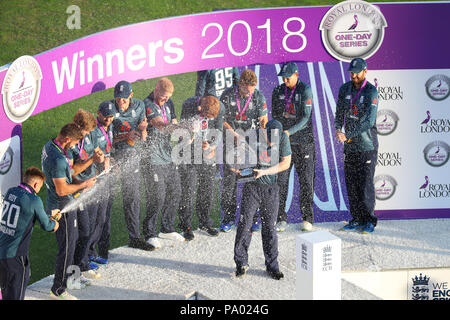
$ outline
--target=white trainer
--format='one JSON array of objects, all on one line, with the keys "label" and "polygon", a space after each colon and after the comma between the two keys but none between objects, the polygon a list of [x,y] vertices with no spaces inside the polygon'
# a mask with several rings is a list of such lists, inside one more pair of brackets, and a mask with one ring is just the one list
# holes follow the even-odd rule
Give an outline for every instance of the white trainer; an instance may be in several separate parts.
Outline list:
[{"label": "white trainer", "polygon": [[287,222],[285,221],[280,221],[280,222],[276,224],[276,231],[278,232],[282,232],[286,230],[287,226]]},{"label": "white trainer", "polygon": [[156,248],[154,249],[161,248],[161,244],[158,238],[156,237],[152,237],[154,238],[149,238],[146,242],[154,247]]},{"label": "white trainer", "polygon": [[304,221],[301,228],[302,231],[312,231],[313,227],[313,225],[307,221]]},{"label": "white trainer", "polygon": [[100,273],[96,271],[91,269],[92,270],[89,270],[82,272],[82,276],[86,278],[87,279],[98,279],[102,276],[101,275]]},{"label": "white trainer", "polygon": [[180,234],[176,232],[166,233],[162,233],[161,231],[158,236],[163,239],[167,239],[177,241],[185,241],[185,238]]}]

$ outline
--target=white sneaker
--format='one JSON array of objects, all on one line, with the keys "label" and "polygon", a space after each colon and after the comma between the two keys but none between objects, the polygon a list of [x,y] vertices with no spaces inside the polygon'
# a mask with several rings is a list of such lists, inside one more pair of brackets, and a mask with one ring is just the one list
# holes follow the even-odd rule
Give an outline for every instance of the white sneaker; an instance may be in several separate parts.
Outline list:
[{"label": "white sneaker", "polygon": [[61,294],[57,296],[52,292],[50,292],[50,298],[56,300],[80,300],[74,296],[73,296],[66,291]]},{"label": "white sneaker", "polygon": [[312,231],[313,227],[313,225],[307,221],[304,221],[301,228],[302,231]]},{"label": "white sneaker", "polygon": [[154,247],[156,248],[154,249],[161,248],[161,244],[158,238],[156,237],[152,237],[154,238],[149,238],[146,242]]},{"label": "white sneaker", "polygon": [[180,234],[176,232],[166,233],[162,233],[162,232],[157,235],[161,238],[166,239],[177,241],[185,241],[185,238]]},{"label": "white sneaker", "polygon": [[92,270],[89,270],[82,272],[82,277],[88,278],[84,280],[91,279],[98,279],[102,276],[101,275],[100,273],[96,271],[91,269]]},{"label": "white sneaker", "polygon": [[281,232],[285,231],[285,230],[287,227],[287,223],[286,221],[282,221],[276,224],[276,230],[277,232]]}]

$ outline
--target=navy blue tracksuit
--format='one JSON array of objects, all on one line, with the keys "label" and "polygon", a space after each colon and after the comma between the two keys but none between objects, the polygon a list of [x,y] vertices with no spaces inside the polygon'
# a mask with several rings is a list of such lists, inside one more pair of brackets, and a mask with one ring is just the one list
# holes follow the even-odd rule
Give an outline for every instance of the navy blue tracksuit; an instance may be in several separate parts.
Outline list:
[{"label": "navy blue tracksuit", "polygon": [[281,84],[274,89],[272,95],[272,113],[273,119],[280,121],[283,126],[283,130],[289,131],[292,153],[291,169],[279,173],[278,183],[280,187],[280,204],[278,218],[278,222],[283,221],[287,221],[287,215],[285,207],[288,192],[289,176],[292,166],[295,165],[300,189],[300,206],[303,220],[312,224],[314,220],[313,211],[314,186],[315,176],[315,145],[313,131],[312,115],[313,105],[313,98],[312,91],[309,85],[299,80],[292,90],[287,88],[286,84]]},{"label": "navy blue tracksuit", "polygon": [[[275,224],[276,226],[279,204],[279,191],[280,187],[277,183],[277,174],[265,175],[254,181],[244,183],[243,194],[240,210],[240,216],[236,235],[234,251],[234,260],[238,268],[248,265],[248,250],[251,240],[252,234],[251,229],[254,217],[258,208],[262,227],[261,231],[266,268],[270,271],[278,271],[279,267],[277,259],[278,255],[278,240]],[[280,141],[270,148],[263,142],[258,143],[258,168],[267,168],[274,165],[270,158],[278,160],[276,163],[282,158],[292,154],[289,139],[286,133],[282,132]],[[279,154],[279,158],[275,156]]]},{"label": "navy blue tracksuit", "polygon": [[[63,196],[63,197],[58,196],[53,180],[53,178],[65,178],[68,185],[72,183],[72,177],[69,159],[62,148],[53,139],[46,143],[42,151],[42,170],[46,177],[45,184],[47,188],[47,213],[49,216],[52,209],[64,209],[73,199],[72,195]],[[77,214],[76,209],[63,214],[59,222],[59,227],[55,234],[58,246],[58,250],[56,258],[55,273],[52,290],[55,295],[59,295],[65,292],[68,278],[67,268],[74,264],[74,256],[75,248],[78,237],[78,233]]]},{"label": "navy blue tracksuit", "polygon": [[261,230],[264,254],[266,267],[270,270],[274,271],[279,270],[278,259],[278,242],[277,233],[275,229],[279,204],[279,187],[277,184],[269,185],[260,184],[255,182],[246,182],[243,188],[243,196],[240,209],[240,216],[236,235],[234,259],[237,266],[243,266],[248,265],[248,249],[250,245],[252,234],[251,229],[256,211],[257,213],[258,207],[261,221]]},{"label": "navy blue tracksuit", "polygon": [[2,213],[0,216],[0,285],[2,292],[2,298],[5,300],[23,300],[25,296],[25,292],[30,275],[29,250],[29,245],[31,238],[35,221],[38,221],[42,229],[49,232],[53,230],[55,226],[55,222],[50,220],[45,211],[41,200],[36,194],[34,189],[29,185],[25,183],[21,183],[18,187],[10,188],[7,192],[3,202]]},{"label": "navy blue tracksuit", "polygon": [[344,170],[350,209],[354,222],[365,224],[369,222],[376,226],[377,222],[377,218],[374,213],[375,203],[374,175],[377,158],[378,144],[376,122],[376,118],[378,103],[378,93],[376,88],[372,84],[368,82],[359,89],[354,88],[353,83],[350,81],[340,87],[335,117],[335,126],[336,130],[341,130],[344,126],[345,134],[347,139],[344,143]]}]

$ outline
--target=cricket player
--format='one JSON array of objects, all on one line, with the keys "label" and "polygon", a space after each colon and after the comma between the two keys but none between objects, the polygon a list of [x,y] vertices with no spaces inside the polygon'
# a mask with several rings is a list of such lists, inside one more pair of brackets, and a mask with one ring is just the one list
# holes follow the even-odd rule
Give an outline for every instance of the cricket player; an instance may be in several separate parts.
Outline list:
[{"label": "cricket player", "polygon": [[[144,178],[146,189],[147,199],[146,216],[143,223],[143,231],[145,239],[149,245],[160,248],[161,244],[159,238],[181,241],[185,240],[183,236],[175,231],[175,219],[181,195],[181,189],[179,173],[177,167],[172,161],[171,132],[178,127],[177,123],[174,118],[174,111],[173,103],[171,99],[174,89],[173,84],[169,78],[161,78],[157,82],[154,90],[144,100],[148,125],[148,139],[144,152],[142,164],[144,168]],[[156,230],[156,225],[159,214],[162,214],[162,220],[159,235]]]},{"label": "cricket player", "polygon": [[236,163],[229,163],[229,159],[227,159],[227,149],[233,149],[232,146],[238,144],[240,140],[244,139],[246,131],[261,128],[265,128],[268,118],[268,113],[265,96],[256,88],[257,84],[257,78],[254,72],[250,69],[245,69],[241,74],[238,84],[224,91],[220,100],[225,106],[224,123],[224,174],[223,187],[221,197],[221,205],[223,212],[223,218],[220,227],[221,231],[225,232],[229,232],[235,221],[237,207],[236,200],[236,188],[237,174],[230,169]]},{"label": "cricket player", "polygon": [[[96,176],[95,164],[104,162],[104,155],[97,144],[97,140],[93,136],[93,131],[96,126],[96,121],[94,116],[89,112],[80,108],[75,115],[73,120],[79,127],[83,136],[79,143],[68,150],[68,155],[74,170],[73,177],[74,181],[84,181]],[[78,238],[74,255],[74,264],[79,266],[80,270],[86,278],[97,279],[101,277],[97,270],[98,266],[88,260],[88,246],[92,227],[91,225],[97,214],[99,202],[96,196],[95,199],[86,199],[86,202],[81,203],[77,211],[78,233]],[[86,285],[91,284],[87,280]]]},{"label": "cricket player", "polygon": [[258,139],[256,143],[250,146],[258,152],[257,167],[253,169],[255,181],[245,182],[243,189],[240,217],[237,229],[234,251],[234,258],[236,265],[236,277],[240,277],[244,275],[248,269],[248,250],[252,236],[251,228],[254,216],[259,207],[262,227],[261,234],[262,238],[266,269],[267,273],[274,279],[279,280],[284,277],[283,273],[279,270],[278,259],[278,246],[277,233],[275,227],[279,203],[279,187],[277,183],[277,174],[289,168],[291,160],[291,151],[289,139],[286,133],[282,131],[282,124],[276,120],[272,120],[267,123],[266,129],[259,129],[257,135]]},{"label": "cricket player", "polygon": [[194,239],[194,235],[192,231],[192,222],[194,206],[199,220],[199,230],[203,231],[210,236],[217,236],[218,232],[213,226],[213,221],[210,217],[215,198],[215,194],[216,154],[216,149],[222,138],[223,132],[223,124],[224,106],[216,97],[212,96],[199,97],[195,96],[184,101],[181,114],[181,120],[199,119],[201,123],[201,128],[190,141],[191,149],[191,156],[188,163],[178,165],[181,179],[182,193],[179,211],[180,222],[180,226],[183,231],[183,235],[187,241]]},{"label": "cricket player", "polygon": [[378,93],[376,87],[366,80],[367,64],[363,58],[355,58],[350,63],[348,70],[352,80],[340,86],[336,109],[335,120],[336,138],[340,143],[344,143],[344,171],[352,220],[344,226],[342,230],[351,231],[359,230],[363,233],[372,233],[377,225],[377,218],[374,213],[375,201],[374,173],[377,161],[378,143],[376,123],[376,119],[378,104]]},{"label": "cricket player", "polygon": [[[85,189],[93,187],[96,181],[95,177],[89,179],[84,181],[75,181],[71,178],[74,172],[67,151],[79,142],[83,137],[80,129],[78,125],[74,123],[70,123],[62,127],[57,137],[47,142],[43,147],[41,160],[42,164],[42,171],[46,177],[45,182],[47,190],[47,212],[56,209],[63,210],[73,199],[73,194]],[[64,213],[59,221],[59,227],[56,233],[56,238],[58,246],[58,252],[56,258],[54,282],[51,291],[51,297],[55,299],[70,300],[77,299],[66,291],[68,274],[66,269],[73,264],[75,247],[78,237],[77,214],[76,209]]]},{"label": "cricket player", "polygon": [[104,101],[98,106],[97,117],[97,126],[92,132],[92,137],[104,155],[104,163],[95,163],[96,173],[103,175],[101,178],[102,188],[98,190],[98,198],[99,200],[97,213],[90,218],[90,228],[91,232],[88,247],[89,261],[100,264],[108,264],[108,258],[111,208],[114,198],[114,189],[115,177],[111,171],[111,153],[113,142],[113,134],[114,104],[110,101]]},{"label": "cricket player", "polygon": [[197,74],[197,79],[195,95],[199,97],[211,95],[220,98],[224,90],[229,88],[237,84],[240,78],[239,71],[237,67],[228,67],[222,68],[208,70],[198,71]]},{"label": "cricket player", "polygon": [[[302,231],[311,231],[313,227],[313,204],[315,172],[315,144],[314,140],[312,120],[313,98],[310,86],[299,79],[298,67],[295,62],[289,62],[282,65],[281,69],[278,75],[282,77],[283,83],[274,89],[272,95],[272,117],[282,123],[284,129],[290,140],[292,152],[292,158],[291,169],[294,164],[297,173],[300,190],[300,206],[303,218]],[[277,221],[277,231],[284,231],[287,225],[287,214],[285,210],[285,205],[287,197],[289,181],[290,170],[279,173],[278,183],[280,187],[280,203]]]},{"label": "cricket player", "polygon": [[113,142],[114,150],[113,157],[115,162],[119,164],[123,198],[123,206],[126,223],[129,235],[129,247],[149,251],[154,250],[153,246],[145,242],[140,236],[139,224],[140,216],[140,189],[139,152],[136,145],[146,140],[147,134],[147,121],[145,115],[145,106],[143,101],[133,97],[134,93],[131,84],[126,81],[120,81],[115,85],[114,92],[114,100],[110,100],[114,105],[113,136]]},{"label": "cricket player", "polygon": [[16,187],[10,188],[6,193],[3,203],[3,207],[0,222],[0,285],[3,300],[23,300],[25,296],[25,291],[30,277],[29,246],[34,225],[37,220],[44,231],[51,232],[55,232],[59,226],[58,221],[61,216],[59,209],[53,210],[50,218],[45,211],[42,201],[37,194],[43,185],[45,177],[41,170],[35,167],[31,167],[26,170],[21,183]]}]

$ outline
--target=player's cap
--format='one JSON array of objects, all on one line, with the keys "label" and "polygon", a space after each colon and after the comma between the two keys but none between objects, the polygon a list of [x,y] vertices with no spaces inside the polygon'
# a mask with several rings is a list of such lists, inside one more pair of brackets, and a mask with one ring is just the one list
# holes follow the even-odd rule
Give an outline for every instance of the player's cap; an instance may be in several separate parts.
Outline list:
[{"label": "player's cap", "polygon": [[281,133],[283,129],[283,127],[282,123],[277,120],[271,119],[273,120],[268,121],[267,125],[266,123],[266,127],[267,133],[268,141],[271,142],[271,138],[272,130],[279,130],[278,135],[279,136],[281,137]]},{"label": "player's cap", "polygon": [[288,78],[293,74],[297,72],[298,72],[298,67],[296,63],[292,62],[288,62],[284,64],[283,63],[281,70],[277,75],[285,78]]},{"label": "player's cap", "polygon": [[114,114],[113,103],[110,101],[104,101],[99,105],[98,110],[104,117],[114,116]]},{"label": "player's cap", "polygon": [[132,91],[132,88],[131,83],[130,83],[126,81],[120,81],[115,85],[114,92],[114,98],[122,98],[127,99],[130,95]]},{"label": "player's cap", "polygon": [[359,73],[365,69],[367,68],[367,64],[365,60],[361,58],[356,58],[351,61],[349,66],[348,71],[354,73]]}]

